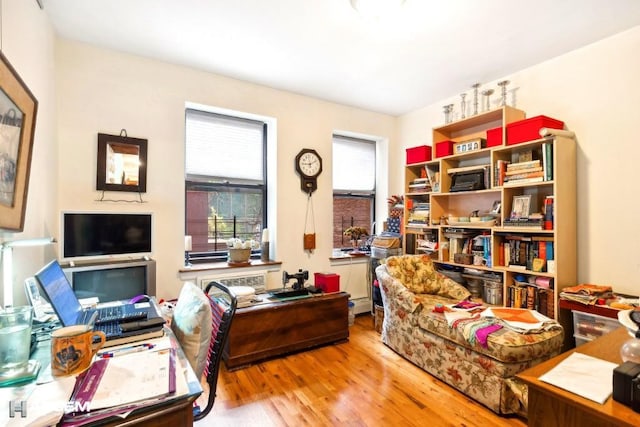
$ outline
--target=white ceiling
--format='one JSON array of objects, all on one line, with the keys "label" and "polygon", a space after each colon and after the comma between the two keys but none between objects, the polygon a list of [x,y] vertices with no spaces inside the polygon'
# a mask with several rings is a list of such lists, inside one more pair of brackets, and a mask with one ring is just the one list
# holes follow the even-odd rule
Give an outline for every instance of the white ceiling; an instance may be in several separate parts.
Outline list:
[{"label": "white ceiling", "polygon": [[50,16],[57,33],[62,37],[187,66],[309,96],[394,115],[399,115],[469,90],[472,83],[492,81],[640,24],[640,0],[407,0],[399,13],[376,21],[365,20],[351,8],[349,0],[43,0],[45,12]]}]

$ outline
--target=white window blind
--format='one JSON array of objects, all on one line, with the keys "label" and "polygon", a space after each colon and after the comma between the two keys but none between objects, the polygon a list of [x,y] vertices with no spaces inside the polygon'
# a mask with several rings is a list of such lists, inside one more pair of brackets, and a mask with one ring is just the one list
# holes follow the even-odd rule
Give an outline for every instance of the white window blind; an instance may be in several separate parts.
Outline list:
[{"label": "white window blind", "polygon": [[375,142],[335,135],[333,137],[333,153],[332,157],[333,167],[333,189],[338,192],[342,191],[349,192],[371,193],[375,191],[375,185],[376,149]]},{"label": "white window blind", "polygon": [[197,180],[205,177],[214,180],[247,183],[264,183],[263,157],[263,131],[264,123],[256,121],[232,117],[191,109],[186,109],[186,137],[185,172],[187,180]]}]

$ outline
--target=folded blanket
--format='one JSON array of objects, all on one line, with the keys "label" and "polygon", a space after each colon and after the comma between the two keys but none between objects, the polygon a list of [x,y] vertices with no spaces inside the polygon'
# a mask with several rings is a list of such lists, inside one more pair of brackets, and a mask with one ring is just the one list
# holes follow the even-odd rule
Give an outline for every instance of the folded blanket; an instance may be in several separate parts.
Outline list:
[{"label": "folded blanket", "polygon": [[516,332],[527,334],[528,333],[538,333],[543,331],[557,328],[561,328],[560,324],[546,316],[534,310],[504,307],[505,308],[488,308],[479,315],[485,317],[499,319],[500,323],[506,327]]}]

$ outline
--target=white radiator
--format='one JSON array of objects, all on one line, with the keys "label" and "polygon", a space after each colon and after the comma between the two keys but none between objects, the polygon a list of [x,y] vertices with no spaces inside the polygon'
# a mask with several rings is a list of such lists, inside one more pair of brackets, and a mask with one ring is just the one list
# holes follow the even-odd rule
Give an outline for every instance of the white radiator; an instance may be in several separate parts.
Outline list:
[{"label": "white radiator", "polygon": [[267,273],[265,270],[260,272],[253,272],[249,274],[246,273],[242,274],[226,274],[204,277],[198,277],[198,285],[204,290],[209,283],[214,280],[220,282],[228,287],[233,286],[248,286],[252,287],[256,290],[256,294],[258,294],[266,292],[267,277]]}]

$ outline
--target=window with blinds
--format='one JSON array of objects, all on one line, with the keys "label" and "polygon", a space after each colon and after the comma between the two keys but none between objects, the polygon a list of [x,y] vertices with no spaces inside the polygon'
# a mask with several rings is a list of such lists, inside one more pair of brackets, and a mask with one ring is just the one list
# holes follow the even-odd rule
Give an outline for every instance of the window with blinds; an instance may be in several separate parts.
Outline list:
[{"label": "window with blinds", "polygon": [[[227,239],[234,237],[260,241],[262,230],[266,223],[266,123],[259,121],[188,108],[186,112],[185,125],[185,160],[186,234],[192,236],[191,262],[226,260]],[[251,256],[259,257],[258,249]]]},{"label": "window with blinds", "polygon": [[349,236],[345,236],[344,232],[350,227],[363,227],[370,235],[372,226],[374,221],[376,180],[376,142],[368,140],[338,135],[333,135],[333,152],[332,156],[333,170],[333,248],[348,248],[354,244],[363,246],[364,242],[352,242]]}]

